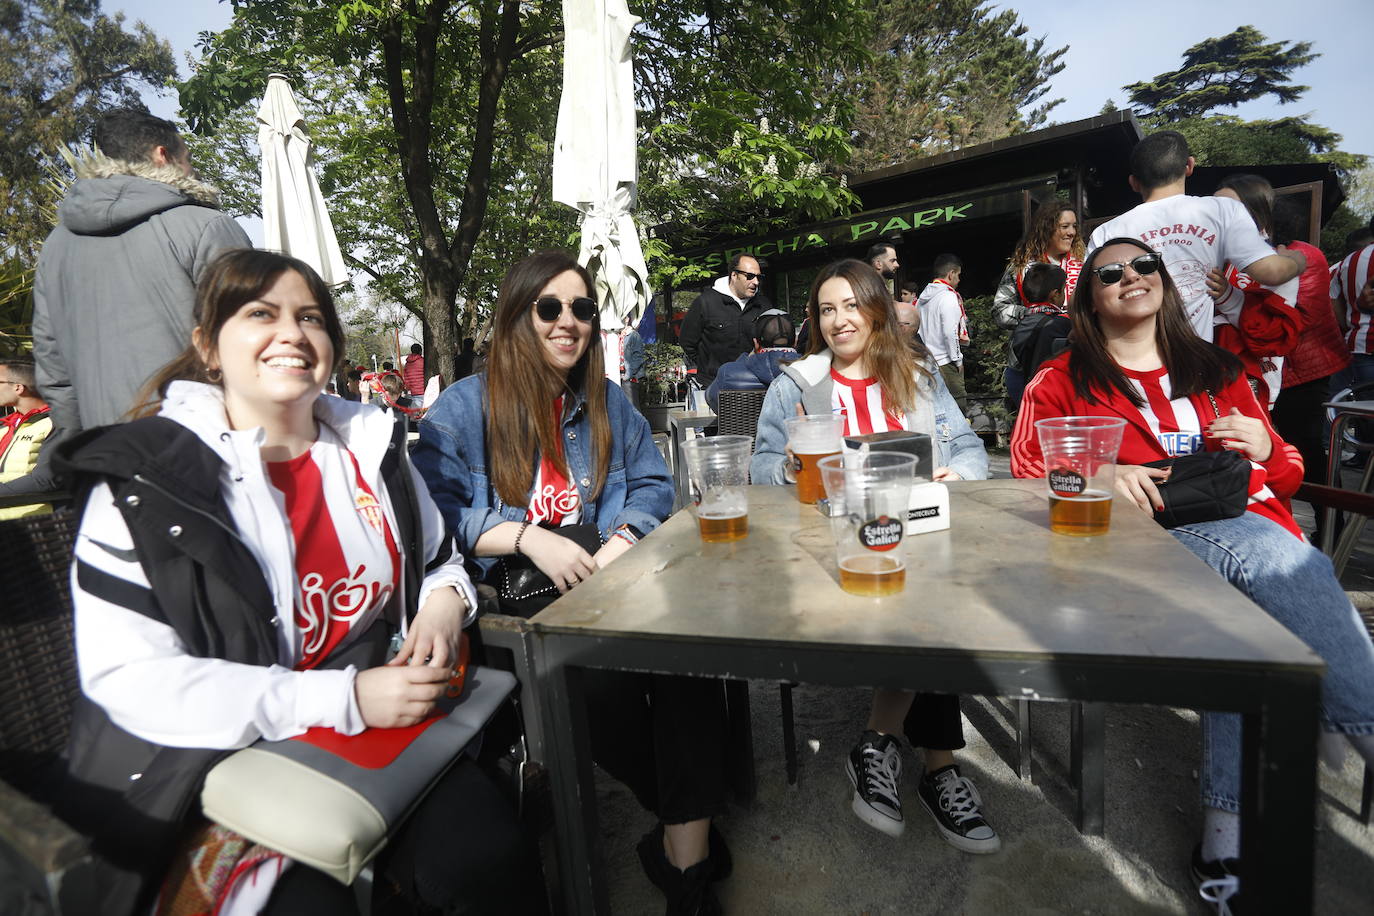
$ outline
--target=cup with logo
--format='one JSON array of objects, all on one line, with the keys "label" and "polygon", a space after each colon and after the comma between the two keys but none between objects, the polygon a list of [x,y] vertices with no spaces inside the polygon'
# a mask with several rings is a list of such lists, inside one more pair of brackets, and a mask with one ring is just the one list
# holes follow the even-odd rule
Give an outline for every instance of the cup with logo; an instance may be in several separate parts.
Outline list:
[{"label": "cup with logo", "polygon": [[905,587],[905,527],[916,464],[916,458],[908,453],[880,452],[844,453],[822,459],[819,464],[834,539],[841,588],[853,594],[874,598],[900,593]]},{"label": "cup with logo", "polygon": [[825,494],[820,477],[819,463],[822,459],[839,453],[842,447],[843,417],[835,414],[810,414],[787,419],[788,447],[792,455],[792,466],[796,480],[796,497],[803,504],[813,504]]},{"label": "cup with logo", "polygon": [[1053,532],[1073,536],[1091,536],[1105,534],[1109,530],[1116,462],[1125,424],[1124,418],[1086,416],[1053,418],[1037,421],[1036,426],[1046,469],[1046,481],[1050,510],[1050,527]]}]

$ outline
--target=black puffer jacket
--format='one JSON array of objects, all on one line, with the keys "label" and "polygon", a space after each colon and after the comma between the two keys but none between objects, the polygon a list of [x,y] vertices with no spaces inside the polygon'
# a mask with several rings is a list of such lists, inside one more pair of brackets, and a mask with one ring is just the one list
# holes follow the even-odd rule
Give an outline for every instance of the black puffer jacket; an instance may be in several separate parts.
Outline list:
[{"label": "black puffer jacket", "polygon": [[[61,444],[56,467],[89,485],[102,480],[110,486],[151,587],[143,590],[78,561],[76,573],[80,587],[170,625],[192,654],[259,666],[277,663],[273,597],[257,560],[242,541],[220,491],[221,458],[192,431],[170,419],[155,417],[116,427],[86,431]],[[66,784],[56,808],[65,821],[92,838],[100,863],[102,913],[120,916],[147,910],[167,868],[181,826],[196,807],[198,790],[209,767],[230,751],[162,746],[138,738],[113,723],[101,707],[82,696],[78,700],[68,747]],[[405,559],[406,587],[396,594],[416,596],[423,571],[418,507],[404,455],[404,427],[398,424],[380,471],[391,499]],[[374,665],[382,662],[389,633],[378,625],[326,665]]]}]

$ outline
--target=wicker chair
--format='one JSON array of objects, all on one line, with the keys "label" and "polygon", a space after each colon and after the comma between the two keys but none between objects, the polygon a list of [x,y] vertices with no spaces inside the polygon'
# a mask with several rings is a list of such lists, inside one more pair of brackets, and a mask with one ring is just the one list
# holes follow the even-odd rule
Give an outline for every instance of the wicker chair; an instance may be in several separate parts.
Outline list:
[{"label": "wicker chair", "polygon": [[0,767],[0,912],[29,914],[98,913],[100,904],[89,896],[91,858],[87,841],[45,808],[60,774],[60,755],[66,744],[74,699],[79,689],[73,648],[69,569],[78,516],[71,509],[62,509],[54,513],[0,522],[0,575],[5,597],[0,606]]},{"label": "wicker chair", "polygon": [[749,390],[733,390],[727,389],[719,391],[718,429],[720,435],[746,435],[752,438],[756,435],[757,422],[767,389]]}]

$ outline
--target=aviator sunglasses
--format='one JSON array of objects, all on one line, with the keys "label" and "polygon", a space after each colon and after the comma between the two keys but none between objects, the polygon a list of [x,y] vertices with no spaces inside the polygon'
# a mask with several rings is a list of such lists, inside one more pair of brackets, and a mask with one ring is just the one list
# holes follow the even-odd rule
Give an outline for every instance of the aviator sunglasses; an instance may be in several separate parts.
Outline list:
[{"label": "aviator sunglasses", "polygon": [[[1104,286],[1111,286],[1121,281],[1124,275],[1126,264],[1115,262],[1091,268],[1091,272],[1096,275]],[[1127,262],[1132,269],[1140,276],[1145,276],[1157,272],[1161,265],[1160,255],[1156,253],[1144,253]]]},{"label": "aviator sunglasses", "polygon": [[[564,304],[560,299],[552,296],[541,296],[534,303],[536,313],[541,320],[547,322],[554,322],[561,316]],[[576,297],[571,300],[569,305],[574,318],[581,322],[591,322],[596,316],[598,307],[596,300],[589,297]]]}]

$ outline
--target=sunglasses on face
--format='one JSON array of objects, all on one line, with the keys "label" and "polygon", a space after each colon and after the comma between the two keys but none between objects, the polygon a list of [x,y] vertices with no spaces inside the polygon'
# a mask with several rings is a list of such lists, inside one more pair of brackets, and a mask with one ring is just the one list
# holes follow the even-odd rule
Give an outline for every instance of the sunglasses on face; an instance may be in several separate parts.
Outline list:
[{"label": "sunglasses on face", "polygon": [[1156,253],[1144,253],[1132,259],[1126,264],[1116,262],[1094,267],[1091,271],[1104,286],[1111,286],[1121,281],[1127,264],[1140,276],[1150,275],[1158,271],[1161,265],[1161,256]]},{"label": "sunglasses on face", "polygon": [[733,273],[740,275],[747,281],[752,281],[762,277],[762,273],[754,273],[741,270],[734,270]]},{"label": "sunglasses on face", "polygon": [[[562,300],[552,296],[544,296],[537,299],[534,304],[536,313],[541,320],[547,322],[553,322],[559,319],[563,311],[564,304]],[[568,303],[574,318],[581,322],[591,322],[597,314],[597,304],[595,300],[589,297],[575,297]]]}]

